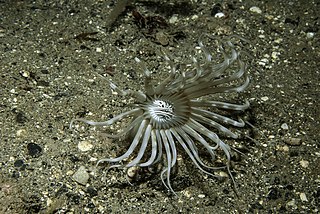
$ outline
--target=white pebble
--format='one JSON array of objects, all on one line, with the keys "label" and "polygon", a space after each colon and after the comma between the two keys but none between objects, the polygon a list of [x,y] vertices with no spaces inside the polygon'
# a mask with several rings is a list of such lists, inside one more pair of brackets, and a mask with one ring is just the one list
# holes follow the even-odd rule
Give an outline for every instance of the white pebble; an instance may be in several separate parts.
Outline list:
[{"label": "white pebble", "polygon": [[266,96],[262,97],[261,96],[261,100],[265,102],[266,101],[270,99]]},{"label": "white pebble", "polygon": [[280,57],[278,57],[280,54],[280,52],[278,52],[274,51],[275,52],[272,52],[271,56],[273,59],[277,59]]},{"label": "white pebble", "polygon": [[46,203],[47,207],[51,207],[49,206],[51,205],[53,201],[49,198],[48,197]]},{"label": "white pebble", "polygon": [[289,152],[289,147],[286,145],[282,147],[279,149],[285,152]]},{"label": "white pebble", "polygon": [[19,129],[18,131],[17,129],[16,136],[19,137],[26,136],[27,134],[27,133],[26,129]]},{"label": "white pebble", "polygon": [[300,164],[303,168],[307,168],[309,165],[309,161],[303,160],[302,160],[299,162]]},{"label": "white pebble", "polygon": [[225,17],[225,14],[221,12],[217,13],[216,13],[214,17],[219,18]]},{"label": "white pebble", "polygon": [[301,201],[305,202],[308,201],[305,193],[300,193],[300,197]]},{"label": "white pebble", "polygon": [[312,39],[314,37],[315,33],[313,32],[308,32],[306,35],[308,39]]},{"label": "white pebble", "polygon": [[287,130],[289,129],[288,125],[285,123],[284,122],[281,126],[282,129]]},{"label": "white pebble", "polygon": [[260,14],[262,13],[262,11],[259,7],[255,6],[251,7],[249,10],[252,12]]},{"label": "white pebble", "polygon": [[72,177],[77,183],[84,185],[86,185],[89,179],[89,173],[87,172],[85,167],[84,166],[80,166],[78,170],[76,171]]},{"label": "white pebble", "polygon": [[274,40],[275,43],[280,44],[283,42],[283,38],[278,38]]},{"label": "white pebble", "polygon": [[169,20],[169,23],[172,24],[177,22],[178,20],[178,19],[177,15],[173,15]]},{"label": "white pebble", "polygon": [[259,61],[258,62],[259,65],[266,66],[267,63],[268,65],[269,60],[266,58],[264,58]]},{"label": "white pebble", "polygon": [[205,198],[205,194],[199,194],[198,197],[201,198]]},{"label": "white pebble", "polygon": [[30,72],[26,71],[20,71],[20,73],[23,77],[28,78],[30,77]]},{"label": "white pebble", "polygon": [[85,152],[90,150],[94,147],[93,146],[89,141],[82,141],[78,143],[78,149],[81,151]]},{"label": "white pebble", "polygon": [[223,178],[227,178],[228,176],[229,175],[225,172],[221,171],[218,173],[219,176]]},{"label": "white pebble", "polygon": [[135,166],[128,168],[127,172],[127,176],[130,178],[133,178],[138,175],[139,171],[139,167],[138,166]]},{"label": "white pebble", "polygon": [[198,19],[200,17],[198,15],[194,15],[190,18],[193,20]]}]

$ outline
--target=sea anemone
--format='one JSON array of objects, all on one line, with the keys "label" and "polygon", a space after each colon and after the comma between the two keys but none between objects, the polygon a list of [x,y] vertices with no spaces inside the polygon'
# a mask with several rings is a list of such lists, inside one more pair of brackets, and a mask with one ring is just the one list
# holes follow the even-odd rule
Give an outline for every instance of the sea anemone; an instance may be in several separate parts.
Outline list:
[{"label": "sea anemone", "polygon": [[[144,92],[132,90],[121,90],[114,83],[107,79],[111,88],[120,95],[133,97],[135,101],[132,109],[124,112],[104,122],[97,122],[81,118],[72,120],[70,128],[75,121],[80,121],[93,126],[109,126],[126,118],[131,118],[131,122],[121,131],[116,134],[105,134],[112,139],[132,135],[132,141],[127,151],[120,157],[100,159],[97,164],[104,162],[115,163],[110,167],[151,167],[161,162],[165,162],[161,174],[161,180],[168,190],[174,192],[170,182],[170,176],[172,169],[177,163],[178,144],[182,147],[195,165],[203,172],[212,176],[219,177],[209,171],[222,168],[210,166],[201,159],[199,150],[202,146],[210,155],[213,161],[217,158],[218,150],[224,151],[225,167],[233,180],[230,170],[231,148],[219,138],[215,131],[219,132],[234,139],[239,138],[237,134],[224,126],[231,125],[237,127],[242,127],[246,124],[240,119],[236,119],[222,115],[223,112],[243,111],[249,107],[248,100],[239,105],[219,100],[230,93],[244,91],[250,82],[246,70],[246,65],[243,60],[245,54],[234,41],[247,41],[237,36],[230,36],[222,39],[206,34],[199,38],[197,50],[192,59],[192,65],[178,68],[165,52],[164,57],[170,68],[170,72],[165,79],[155,86],[151,78],[151,73],[141,60],[134,58],[139,64],[144,75]],[[216,47],[215,62],[208,46],[203,44],[203,38],[211,45]],[[124,165],[121,163],[134,154],[136,154],[133,159]]]}]

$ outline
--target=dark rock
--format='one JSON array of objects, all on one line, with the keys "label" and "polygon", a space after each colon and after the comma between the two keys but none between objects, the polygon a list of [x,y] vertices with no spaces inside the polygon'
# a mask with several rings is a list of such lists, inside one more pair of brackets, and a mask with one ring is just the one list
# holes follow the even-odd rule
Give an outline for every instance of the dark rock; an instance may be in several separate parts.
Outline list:
[{"label": "dark rock", "polygon": [[33,143],[29,143],[27,146],[28,154],[34,158],[39,157],[42,153],[42,148],[37,144]]}]

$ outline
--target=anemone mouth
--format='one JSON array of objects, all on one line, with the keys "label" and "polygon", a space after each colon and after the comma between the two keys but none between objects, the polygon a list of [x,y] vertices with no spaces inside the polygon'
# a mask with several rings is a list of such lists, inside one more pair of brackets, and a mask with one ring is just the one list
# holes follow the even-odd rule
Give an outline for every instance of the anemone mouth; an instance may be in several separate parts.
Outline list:
[{"label": "anemone mouth", "polygon": [[154,128],[159,129],[167,129],[179,126],[181,126],[187,122],[189,118],[190,108],[188,102],[187,97],[182,95],[178,96],[156,96],[149,98],[149,99],[145,108],[146,114],[149,114],[150,122]]},{"label": "anemone mouth", "polygon": [[155,122],[159,123],[163,123],[172,121],[176,116],[175,115],[175,106],[169,101],[164,100],[160,99],[154,99],[148,106],[148,111],[151,117]]}]

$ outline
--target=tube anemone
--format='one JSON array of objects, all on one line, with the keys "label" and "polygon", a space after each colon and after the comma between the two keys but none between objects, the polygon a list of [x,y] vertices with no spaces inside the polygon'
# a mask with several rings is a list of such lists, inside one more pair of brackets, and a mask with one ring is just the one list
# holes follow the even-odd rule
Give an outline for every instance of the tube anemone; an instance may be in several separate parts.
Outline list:
[{"label": "tube anemone", "polygon": [[[170,67],[170,72],[167,78],[155,86],[152,82],[151,73],[144,64],[138,58],[134,59],[141,65],[144,76],[144,92],[131,90],[123,90],[111,81],[107,80],[111,88],[120,95],[133,97],[136,101],[134,108],[104,122],[96,122],[80,118],[72,120],[70,127],[77,120],[95,126],[109,126],[128,117],[134,118],[121,133],[114,135],[108,133],[107,137],[118,138],[131,133],[133,137],[128,150],[120,157],[100,159],[97,164],[102,162],[117,163],[114,167],[151,167],[161,161],[166,162],[160,174],[163,183],[169,191],[174,192],[170,182],[171,169],[177,164],[177,147],[181,147],[200,171],[215,177],[212,171],[222,168],[207,165],[201,159],[198,148],[203,147],[215,161],[217,154],[217,150],[222,150],[225,156],[226,162],[225,167],[233,180],[229,167],[231,155],[231,148],[219,138],[216,131],[235,139],[239,136],[225,126],[228,125],[242,128],[245,124],[241,119],[236,120],[220,114],[221,110],[234,111],[245,111],[249,106],[249,102],[245,101],[241,104],[237,104],[214,100],[212,95],[218,94],[225,97],[230,93],[238,93],[244,91],[250,83],[245,63],[241,58],[242,51],[238,50],[231,40],[235,37],[230,37],[219,39],[213,36],[205,35],[206,40],[214,41],[222,58],[221,62],[214,62],[209,50],[200,39],[198,48],[202,54],[202,58],[197,55],[192,57],[193,66],[189,69],[179,70],[165,53],[164,57]],[[134,158],[128,163],[124,165],[120,164],[135,153]]]}]

